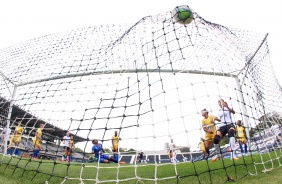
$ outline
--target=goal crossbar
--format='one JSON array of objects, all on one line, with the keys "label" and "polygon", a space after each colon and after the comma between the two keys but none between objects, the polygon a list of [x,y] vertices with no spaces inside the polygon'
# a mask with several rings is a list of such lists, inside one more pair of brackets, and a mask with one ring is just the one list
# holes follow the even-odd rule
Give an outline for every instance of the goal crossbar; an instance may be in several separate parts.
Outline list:
[{"label": "goal crossbar", "polygon": [[36,80],[25,82],[23,82],[16,85],[19,86],[23,86],[42,82],[55,80],[68,78],[77,77],[94,75],[109,74],[114,74],[133,73],[184,73],[197,74],[212,75],[228,77],[236,77],[238,76],[230,73],[212,72],[205,71],[189,70],[174,70],[164,69],[160,70],[156,69],[149,69],[143,70],[145,69],[139,69],[135,70],[129,69],[131,70],[111,70],[95,72],[85,72],[81,73],[58,76]]}]

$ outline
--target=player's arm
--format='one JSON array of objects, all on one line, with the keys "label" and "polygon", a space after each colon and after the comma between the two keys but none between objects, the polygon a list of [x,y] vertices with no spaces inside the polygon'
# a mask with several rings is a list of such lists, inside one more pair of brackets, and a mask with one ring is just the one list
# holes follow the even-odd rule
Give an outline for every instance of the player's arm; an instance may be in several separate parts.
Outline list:
[{"label": "player's arm", "polygon": [[218,118],[214,116],[214,120],[220,122],[222,121]]},{"label": "player's arm", "polygon": [[207,130],[209,129],[205,126],[203,126],[203,130],[208,133],[214,133],[210,130]]},{"label": "player's arm", "polygon": [[233,114],[235,114],[235,112],[232,108],[231,109],[225,101],[223,104],[224,108],[225,106],[229,111],[230,112]]},{"label": "player's arm", "polygon": [[247,136],[245,128],[245,126],[243,130],[245,138],[247,138]]},{"label": "player's arm", "polygon": [[103,147],[101,147],[101,150],[104,154],[104,150]]},{"label": "player's arm", "polygon": [[204,132],[211,133],[213,133],[211,129],[210,131],[206,126],[207,125],[202,124],[204,125],[202,125]]},{"label": "player's arm", "polygon": [[240,137],[238,135],[237,125],[235,128],[235,134],[236,138]]}]

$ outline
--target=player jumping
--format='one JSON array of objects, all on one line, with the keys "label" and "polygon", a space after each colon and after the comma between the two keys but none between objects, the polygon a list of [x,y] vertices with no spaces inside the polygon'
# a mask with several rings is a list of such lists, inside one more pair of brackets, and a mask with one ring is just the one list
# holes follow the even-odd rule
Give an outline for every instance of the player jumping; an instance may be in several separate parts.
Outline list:
[{"label": "player jumping", "polygon": [[201,113],[204,118],[202,120],[202,125],[203,129],[205,132],[205,139],[204,144],[206,154],[207,152],[207,157],[205,158],[208,158],[208,156],[210,153],[209,149],[212,142],[216,133],[215,125],[214,121],[219,121],[220,123],[220,119],[219,119],[215,116],[209,115],[209,112],[205,109],[204,108],[201,112]]},{"label": "player jumping", "polygon": [[214,143],[217,153],[217,154],[212,160],[212,161],[216,161],[220,156],[221,153],[219,143],[220,143],[220,139],[227,134],[228,134],[230,147],[231,147],[231,159],[235,160],[239,160],[238,159],[235,154],[235,148],[236,150],[235,141],[235,128],[231,117],[231,113],[235,115],[235,111],[231,108],[228,105],[223,99],[219,99],[218,101],[218,105],[220,106],[219,114],[218,115],[220,119],[220,123],[221,122],[214,138]]}]

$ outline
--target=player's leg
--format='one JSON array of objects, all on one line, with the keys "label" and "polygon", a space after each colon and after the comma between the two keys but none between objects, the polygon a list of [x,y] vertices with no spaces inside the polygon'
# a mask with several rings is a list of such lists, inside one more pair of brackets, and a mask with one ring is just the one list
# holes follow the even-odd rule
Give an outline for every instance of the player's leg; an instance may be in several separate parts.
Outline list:
[{"label": "player's leg", "polygon": [[210,149],[209,151],[210,145],[211,144],[213,140],[213,136],[211,137],[212,136],[207,136],[206,134],[205,138],[205,142],[204,142],[206,154],[207,154],[207,159],[210,154]]},{"label": "player's leg", "polygon": [[240,149],[242,154],[244,154],[243,145],[243,143],[240,137],[238,140]]},{"label": "player's leg", "polygon": [[16,135],[14,139],[15,139],[15,146],[14,155],[19,156],[19,154],[18,147],[21,141],[20,135]]},{"label": "player's leg", "polygon": [[104,155],[104,156],[107,160],[112,161],[116,163],[118,163],[118,159],[115,158],[107,155]]},{"label": "player's leg", "polygon": [[114,149],[113,152],[114,152],[113,156],[115,160],[119,160],[118,149],[118,145],[114,145]]},{"label": "player's leg", "polygon": [[13,139],[10,139],[9,144],[7,151],[7,155],[11,155],[11,148],[13,143]]},{"label": "player's leg", "polygon": [[72,155],[73,151],[73,149],[70,149],[69,152],[69,161],[72,161],[73,159]]},{"label": "player's leg", "polygon": [[62,162],[64,162],[66,158],[67,151],[67,147],[65,146],[64,145],[64,150],[62,158]]},{"label": "player's leg", "polygon": [[103,155],[100,155],[99,162],[102,163],[109,163],[109,159],[108,161],[106,158],[105,159]]},{"label": "player's leg", "polygon": [[35,138],[34,137],[33,142],[34,148],[32,157],[33,159],[37,158],[37,139]]},{"label": "player's leg", "polygon": [[238,160],[238,159],[235,154],[236,147],[235,138],[235,127],[230,125],[228,125],[227,128],[228,128],[228,132],[229,142],[231,149],[231,159]]},{"label": "player's leg", "polygon": [[35,138],[33,138],[33,143],[34,147],[32,157],[33,159],[37,158],[37,139]]},{"label": "player's leg", "polygon": [[70,147],[67,147],[66,154],[65,155],[66,161],[69,161],[69,157]]},{"label": "player's leg", "polygon": [[220,142],[221,138],[226,135],[227,131],[226,130],[226,126],[224,126],[220,127],[217,131],[215,136],[214,137],[214,146],[217,153],[217,155],[211,159],[213,160],[211,161],[216,161],[218,157],[219,158],[221,157]]},{"label": "player's leg", "polygon": [[171,149],[169,152],[169,157],[171,161],[172,163],[173,161],[173,153]]},{"label": "player's leg", "polygon": [[245,137],[243,143],[245,145],[244,149],[246,156],[248,153],[247,139]]}]

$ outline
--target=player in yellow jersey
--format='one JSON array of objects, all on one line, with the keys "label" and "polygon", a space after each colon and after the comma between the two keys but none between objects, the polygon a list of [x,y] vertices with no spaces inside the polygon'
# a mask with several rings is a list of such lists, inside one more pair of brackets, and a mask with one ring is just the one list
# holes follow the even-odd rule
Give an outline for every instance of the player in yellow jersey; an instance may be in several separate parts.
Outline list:
[{"label": "player in yellow jersey", "polygon": [[[201,113],[204,118],[202,120],[202,125],[203,129],[205,132],[205,143],[204,141],[205,146],[205,150],[207,154],[208,155],[210,154],[209,148],[216,134],[215,124],[214,121],[219,121],[220,123],[220,119],[219,119],[215,116],[209,115],[209,112],[205,109],[204,108],[201,112]],[[207,159],[208,157],[207,155]]]},{"label": "player in yellow jersey", "polygon": [[[236,132],[237,136],[237,140],[239,143],[240,148],[243,155],[247,154],[247,141],[244,127],[242,125],[241,120],[238,120],[237,123]],[[243,148],[243,144],[244,146],[244,151]]]},{"label": "player in yellow jersey", "polygon": [[35,137],[33,139],[34,150],[33,151],[33,156],[32,156],[34,159],[38,157],[38,154],[41,149],[42,135],[42,130],[44,126],[44,124],[40,124],[38,129],[36,130]]},{"label": "player in yellow jersey", "polygon": [[21,121],[18,121],[18,124],[15,129],[14,134],[13,142],[15,143],[15,147],[14,154],[15,156],[19,156],[19,152],[18,149],[17,149],[21,141],[21,136],[23,131],[23,127],[21,127]]},{"label": "player in yellow jersey", "polygon": [[74,137],[72,136],[70,136],[69,146],[70,148],[68,153],[69,159],[69,161],[72,161],[73,158],[72,157],[73,150],[75,147],[74,141]]},{"label": "player in yellow jersey", "polygon": [[118,160],[118,153],[117,155],[118,150],[118,146],[119,140],[118,133],[119,132],[115,131],[113,136],[112,137],[112,150],[114,154],[113,156],[115,160]]},{"label": "player in yellow jersey", "polygon": [[205,140],[202,138],[201,138],[199,143],[198,146],[203,153],[204,157],[203,155],[203,159],[204,159],[208,156],[205,148]]}]

